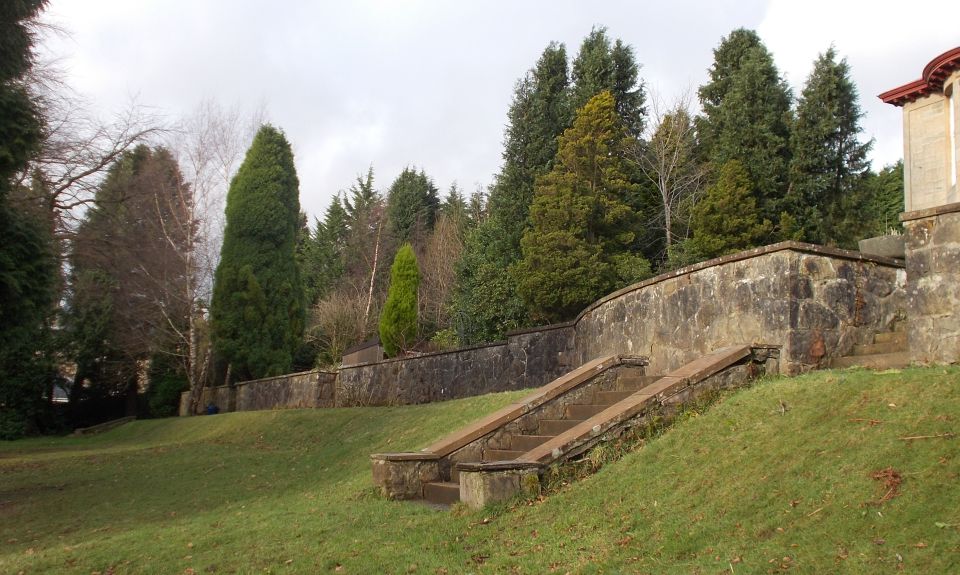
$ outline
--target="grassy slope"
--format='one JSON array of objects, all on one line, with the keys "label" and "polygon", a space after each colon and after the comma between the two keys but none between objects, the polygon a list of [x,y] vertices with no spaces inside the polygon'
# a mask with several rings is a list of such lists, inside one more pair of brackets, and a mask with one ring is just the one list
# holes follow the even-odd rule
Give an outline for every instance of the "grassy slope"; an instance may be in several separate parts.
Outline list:
[{"label": "grassy slope", "polygon": [[[960,368],[938,368],[882,374],[851,370],[769,381],[730,397],[701,416],[689,417],[657,439],[597,473],[535,502],[480,512],[438,512],[421,505],[380,500],[370,487],[368,453],[419,447],[459,425],[516,398],[518,394],[501,394],[418,407],[266,412],[138,422],[100,436],[0,443],[0,573],[226,573],[523,572],[649,573],[882,572],[949,573],[960,570],[960,437],[901,441],[900,437],[956,432],[960,418]],[[890,466],[903,477],[897,497],[880,503],[887,489],[871,475]]]}]

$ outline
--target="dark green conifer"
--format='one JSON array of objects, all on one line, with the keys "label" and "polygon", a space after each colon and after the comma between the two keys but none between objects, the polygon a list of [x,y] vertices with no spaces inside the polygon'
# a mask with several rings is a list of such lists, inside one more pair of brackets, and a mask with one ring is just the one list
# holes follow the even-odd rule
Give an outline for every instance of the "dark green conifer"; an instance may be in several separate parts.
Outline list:
[{"label": "dark green conifer", "polygon": [[692,217],[692,238],[687,241],[686,249],[700,261],[748,249],[762,244],[763,240],[771,231],[772,225],[768,220],[762,220],[753,195],[753,185],[744,166],[738,160],[731,160],[722,166],[716,183],[709,187],[704,198],[694,207]]},{"label": "dark green conifer", "polygon": [[783,199],[787,190],[787,172],[790,156],[791,94],[786,82],[781,78],[770,53],[753,31],[740,29],[731,33],[714,52],[715,60],[710,72],[710,81],[698,90],[704,114],[696,120],[703,151],[717,169],[731,160],[738,160],[747,171],[755,194],[757,205],[763,218],[776,222],[783,208]]},{"label": "dark green conifer", "polygon": [[859,122],[863,115],[859,107],[857,91],[850,77],[849,67],[845,59],[836,62],[836,51],[832,47],[819,56],[801,94],[791,140],[792,156],[790,167],[790,183],[789,210],[800,220],[805,241],[854,247],[869,219],[864,217],[869,201],[863,184],[869,170],[867,155],[873,143],[858,141],[862,130]]},{"label": "dark green conifer", "polygon": [[257,134],[228,192],[224,238],[220,261],[215,276],[211,313],[213,342],[216,352],[231,366],[232,380],[239,381],[284,373],[290,369],[294,354],[299,346],[304,326],[304,297],[295,253],[300,212],[298,182],[290,146],[282,132],[271,126],[263,126]]}]

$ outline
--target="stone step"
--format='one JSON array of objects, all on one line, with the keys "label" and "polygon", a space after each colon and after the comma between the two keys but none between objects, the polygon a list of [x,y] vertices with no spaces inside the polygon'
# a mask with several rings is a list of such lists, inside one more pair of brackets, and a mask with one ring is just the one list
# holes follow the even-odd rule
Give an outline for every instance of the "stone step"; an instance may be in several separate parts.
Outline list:
[{"label": "stone step", "polygon": [[905,367],[909,366],[910,362],[909,352],[898,352],[894,353],[856,356],[847,356],[835,359],[831,362],[831,367],[836,368],[843,368],[855,366],[859,366],[871,369],[892,369]]},{"label": "stone step", "polygon": [[449,505],[460,501],[460,494],[459,483],[449,482],[429,482],[424,485],[424,499],[432,503]]},{"label": "stone step", "polygon": [[639,390],[657,381],[662,376],[656,375],[642,375],[620,374],[617,379],[617,388],[620,390]]},{"label": "stone step", "polygon": [[625,399],[634,393],[634,390],[621,390],[619,391],[599,391],[594,394],[594,404],[601,405],[611,405]]},{"label": "stone step", "polygon": [[566,407],[566,416],[571,419],[576,419],[585,420],[599,413],[609,407],[609,405],[591,404],[571,404]]},{"label": "stone step", "polygon": [[582,422],[582,420],[568,419],[541,419],[538,423],[538,433],[541,435],[558,435]]},{"label": "stone step", "polygon": [[897,342],[883,342],[885,343],[863,344],[854,346],[852,355],[859,356],[887,354],[906,351],[906,347],[905,344]]},{"label": "stone step", "polygon": [[905,345],[907,341],[907,336],[906,331],[899,331],[881,332],[874,335],[874,343],[880,344],[881,343],[897,343]]},{"label": "stone step", "polygon": [[554,437],[554,435],[516,435],[512,437],[511,444],[512,449],[524,452],[528,451]]},{"label": "stone step", "polygon": [[903,320],[899,320],[893,323],[893,331],[900,333],[900,332],[905,333],[907,330],[907,322]]},{"label": "stone step", "polygon": [[483,453],[483,461],[487,462],[490,461],[511,461],[516,459],[526,451],[513,450],[491,449],[485,449]]}]

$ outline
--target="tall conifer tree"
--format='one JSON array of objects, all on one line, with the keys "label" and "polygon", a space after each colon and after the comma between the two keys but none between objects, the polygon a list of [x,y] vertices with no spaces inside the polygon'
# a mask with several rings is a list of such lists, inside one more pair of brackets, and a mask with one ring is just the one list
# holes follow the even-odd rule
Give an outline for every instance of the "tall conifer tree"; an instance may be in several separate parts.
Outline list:
[{"label": "tall conifer tree", "polygon": [[0,8],[0,439],[12,438],[37,429],[45,409],[43,394],[48,390],[52,372],[48,345],[48,323],[53,307],[58,273],[49,231],[44,222],[24,206],[14,206],[14,174],[24,169],[41,142],[43,121],[38,108],[25,87],[24,79],[33,62],[31,22],[36,19],[47,3],[43,0],[19,0],[5,3]]},{"label": "tall conifer tree", "polygon": [[787,189],[787,172],[790,156],[791,94],[786,82],[781,78],[770,53],[753,31],[738,29],[722,40],[720,45],[714,52],[715,60],[710,72],[710,81],[698,90],[704,114],[696,121],[706,157],[718,168],[732,159],[742,163],[754,185],[755,195],[761,216],[774,222],[778,221]]},{"label": "tall conifer tree", "polygon": [[608,92],[603,92],[589,101],[578,113],[573,125],[561,137],[555,164],[551,172],[539,180],[531,212],[531,226],[522,239],[523,258],[514,269],[521,295],[537,319],[551,321],[569,320],[586,305],[612,290],[640,279],[649,273],[649,264],[632,249],[640,227],[636,213],[622,200],[634,185],[630,181],[625,153],[631,141],[616,111],[614,97]]},{"label": "tall conifer tree", "polygon": [[282,132],[267,124],[259,130],[228,192],[224,238],[220,262],[216,271],[211,309],[213,342],[216,352],[229,363],[233,381],[239,381],[280,374],[289,370],[302,336],[304,325],[304,297],[295,253],[300,213],[298,182],[290,146]]},{"label": "tall conifer tree", "polygon": [[831,47],[818,57],[804,87],[797,108],[797,116],[792,135],[792,159],[790,167],[790,182],[789,209],[800,223],[807,241],[851,247],[858,238],[858,232],[867,220],[863,215],[869,203],[864,182],[869,170],[867,155],[873,142],[860,142],[862,113],[859,106],[857,90],[850,77],[849,67],[845,59],[837,61],[835,49]]},{"label": "tall conifer tree", "polygon": [[465,344],[499,339],[506,331],[524,326],[528,321],[525,305],[517,293],[515,281],[507,270],[521,257],[520,240],[527,226],[536,178],[548,172],[557,150],[557,138],[569,124],[567,55],[563,45],[552,43],[544,51],[536,65],[517,85],[509,112],[502,168],[491,191],[488,218],[477,226],[468,236],[462,257],[457,268],[456,292],[453,299],[454,317],[459,337]]}]

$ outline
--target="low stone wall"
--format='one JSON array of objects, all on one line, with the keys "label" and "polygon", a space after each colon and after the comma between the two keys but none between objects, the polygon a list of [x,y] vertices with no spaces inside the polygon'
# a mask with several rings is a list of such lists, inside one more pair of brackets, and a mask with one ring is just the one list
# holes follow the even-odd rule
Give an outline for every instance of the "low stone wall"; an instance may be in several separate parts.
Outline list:
[{"label": "low stone wall", "polygon": [[237,411],[245,411],[271,409],[330,407],[334,406],[334,383],[336,379],[336,373],[315,370],[244,382],[236,384],[237,402]]},{"label": "low stone wall", "polygon": [[417,404],[465,397],[494,392],[538,387],[551,381],[577,365],[570,365],[570,341],[573,328],[567,324],[510,333],[506,342],[368,364],[341,367],[337,381],[336,404],[342,406]]},{"label": "low stone wall", "polygon": [[[206,413],[206,406],[211,403],[217,406],[221,413],[240,411],[299,408],[334,407],[336,373],[315,370],[238,383],[234,386],[222,386],[205,388],[196,414]],[[189,401],[190,391],[181,394],[179,415],[184,416],[189,414]]]},{"label": "low stone wall", "polygon": [[705,262],[636,284],[606,297],[584,311],[576,321],[573,342],[578,364],[603,355],[637,354],[649,357],[648,373],[664,373],[713,350],[730,345],[763,342],[781,344],[780,373],[794,374],[824,365],[829,359],[847,354],[855,344],[871,342],[874,333],[882,331],[903,311],[905,276],[902,263],[896,260],[795,242],[785,242]]},{"label": "low stone wall", "polygon": [[960,202],[933,209],[906,213],[901,216],[906,230],[907,292],[907,331],[911,362],[921,364],[944,363],[957,363],[960,359],[960,302]]}]

